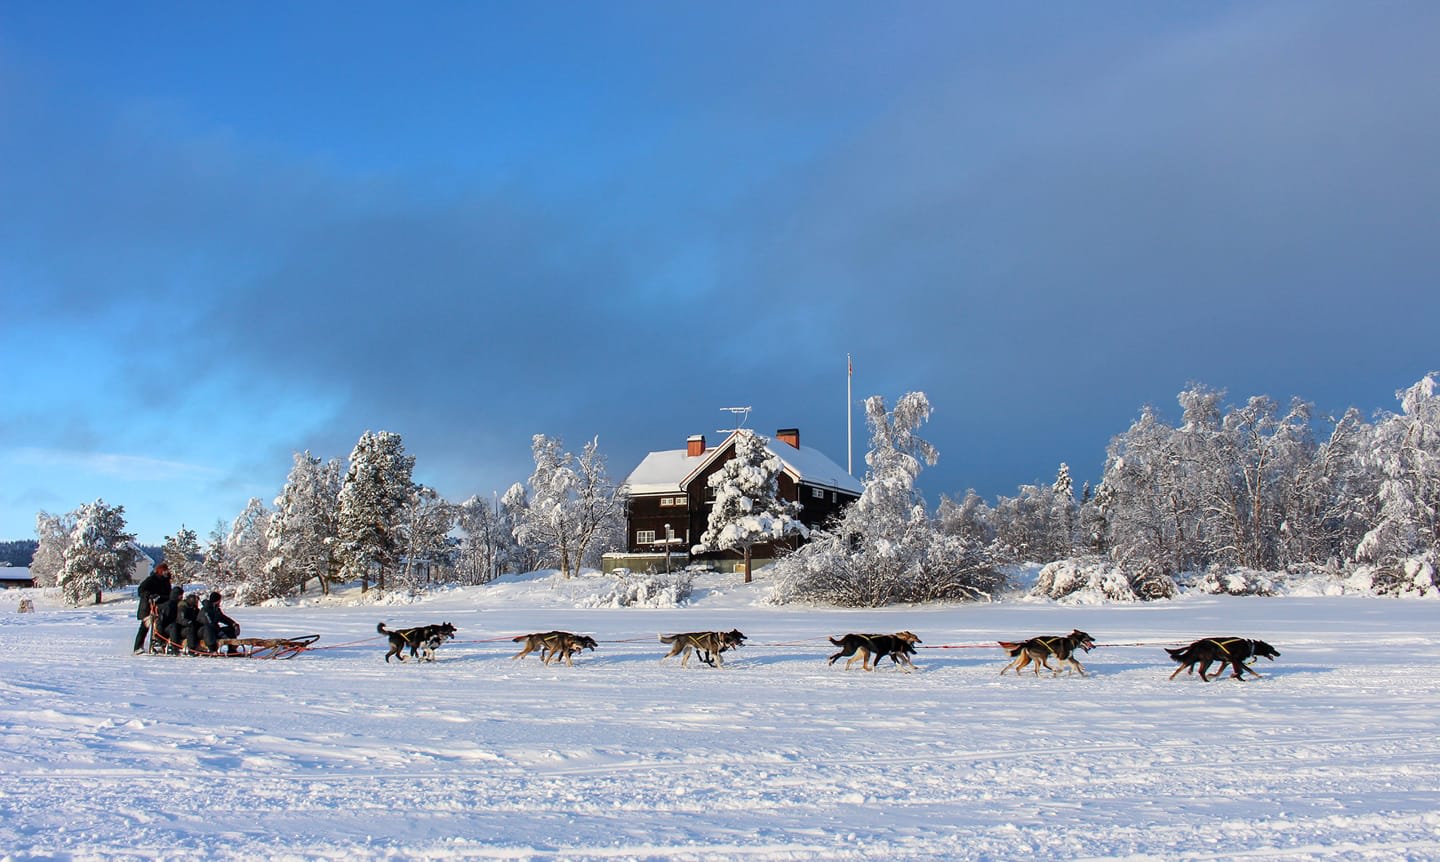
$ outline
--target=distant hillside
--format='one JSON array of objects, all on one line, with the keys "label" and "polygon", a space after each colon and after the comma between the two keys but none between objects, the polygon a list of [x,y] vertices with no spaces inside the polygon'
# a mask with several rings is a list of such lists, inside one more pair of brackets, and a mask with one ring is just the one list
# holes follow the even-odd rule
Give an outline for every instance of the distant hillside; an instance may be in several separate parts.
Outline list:
[{"label": "distant hillside", "polygon": [[36,539],[0,542],[0,565],[7,565],[22,567],[29,567],[34,553],[39,543]]}]

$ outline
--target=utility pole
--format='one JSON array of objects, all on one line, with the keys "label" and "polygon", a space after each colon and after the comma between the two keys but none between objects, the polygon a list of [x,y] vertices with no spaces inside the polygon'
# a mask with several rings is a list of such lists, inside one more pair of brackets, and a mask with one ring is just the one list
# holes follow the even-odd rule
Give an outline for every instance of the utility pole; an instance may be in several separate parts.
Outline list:
[{"label": "utility pole", "polygon": [[853,399],[852,392],[853,364],[851,355],[847,352],[847,394],[846,398],[847,440],[847,473],[853,477]]}]

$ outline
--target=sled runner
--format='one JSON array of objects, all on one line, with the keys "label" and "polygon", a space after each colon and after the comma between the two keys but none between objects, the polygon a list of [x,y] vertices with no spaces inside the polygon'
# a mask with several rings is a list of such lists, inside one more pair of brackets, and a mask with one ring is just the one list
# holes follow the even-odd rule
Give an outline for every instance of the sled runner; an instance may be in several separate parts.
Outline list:
[{"label": "sled runner", "polygon": [[303,651],[320,638],[319,634],[292,638],[224,638],[217,641],[221,656],[271,659],[289,659]]}]

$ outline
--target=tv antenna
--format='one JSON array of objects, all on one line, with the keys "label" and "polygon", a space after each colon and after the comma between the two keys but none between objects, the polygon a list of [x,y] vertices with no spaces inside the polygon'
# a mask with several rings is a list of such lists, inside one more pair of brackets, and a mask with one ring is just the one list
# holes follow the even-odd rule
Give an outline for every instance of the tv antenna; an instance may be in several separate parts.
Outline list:
[{"label": "tv antenna", "polygon": [[735,428],[727,429],[717,429],[717,433],[731,434],[743,428],[748,418],[752,406],[744,406],[742,407],[730,407],[720,408],[722,412],[728,412],[739,417]]}]

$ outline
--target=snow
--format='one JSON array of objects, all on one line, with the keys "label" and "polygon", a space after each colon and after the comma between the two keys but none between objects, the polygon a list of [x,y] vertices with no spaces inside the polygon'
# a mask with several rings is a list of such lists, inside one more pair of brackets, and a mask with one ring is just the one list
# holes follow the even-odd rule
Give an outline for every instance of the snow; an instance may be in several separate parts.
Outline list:
[{"label": "snow", "polygon": [[[1173,601],[1074,606],[1033,600],[859,610],[770,606],[764,569],[746,586],[736,574],[697,577],[689,606],[668,608],[579,608],[615,585],[598,574],[568,581],[544,572],[377,605],[340,597],[231,609],[249,636],[320,634],[319,649],[289,661],[131,656],[134,596],[94,608],[62,609],[49,591],[0,593],[0,743],[0,858],[676,860],[1145,859],[1428,859],[1440,856],[1440,682],[1433,670],[1440,648],[1433,601],[1355,596],[1238,597],[1192,593]],[[1283,653],[1256,681],[1166,679],[1173,667],[1160,647],[1206,635],[1263,637]],[[1103,645],[1083,657],[1089,678],[997,677],[1006,659],[992,641],[1082,628]],[[826,634],[906,629],[922,637],[915,674],[828,667]],[[751,640],[718,670],[666,660],[656,633],[739,627]],[[385,665],[376,621],[392,626],[452,621],[460,632],[432,664]],[[570,668],[515,660],[511,635],[555,628],[589,632],[602,642]],[[36,596],[37,614],[13,613],[20,596]]]}]

